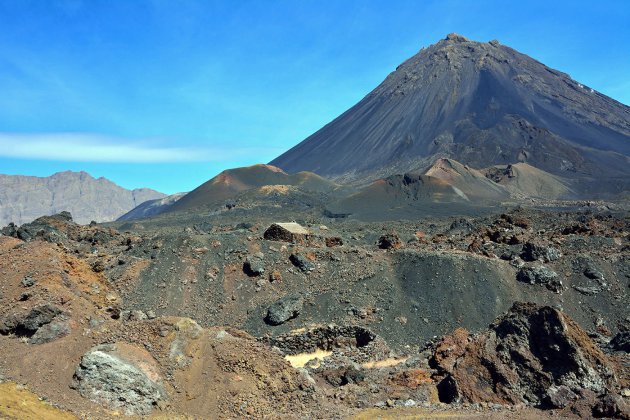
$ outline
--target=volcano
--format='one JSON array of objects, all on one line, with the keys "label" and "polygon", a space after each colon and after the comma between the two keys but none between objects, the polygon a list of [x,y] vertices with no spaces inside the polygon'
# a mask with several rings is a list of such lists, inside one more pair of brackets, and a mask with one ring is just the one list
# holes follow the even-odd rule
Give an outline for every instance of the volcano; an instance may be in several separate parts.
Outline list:
[{"label": "volcano", "polygon": [[427,171],[439,158],[449,158],[476,168],[523,163],[572,182],[577,192],[586,195],[618,193],[628,189],[630,176],[630,108],[574,80],[570,77],[494,40],[487,43],[472,41],[456,34],[451,35],[418,53],[403,63],[376,88],[358,103],[318,131],[269,163],[290,173],[310,171],[342,183],[367,183],[396,174]]},{"label": "volcano", "polygon": [[310,192],[320,192],[334,189],[335,184],[313,173],[303,172],[290,175],[278,168],[268,165],[259,164],[246,167],[228,169],[177,200],[171,206],[167,206],[169,211],[178,211],[194,209],[204,207],[234,199],[238,193],[255,190],[262,187],[279,186],[295,186]]}]

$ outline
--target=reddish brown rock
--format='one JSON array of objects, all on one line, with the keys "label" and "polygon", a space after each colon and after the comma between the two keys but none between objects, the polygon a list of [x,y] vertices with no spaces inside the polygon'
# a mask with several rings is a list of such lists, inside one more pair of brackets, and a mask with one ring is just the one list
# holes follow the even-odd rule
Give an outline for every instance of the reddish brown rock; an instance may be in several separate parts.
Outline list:
[{"label": "reddish brown rock", "polygon": [[390,232],[380,237],[378,243],[379,248],[384,249],[399,249],[403,246],[400,238],[396,232]]},{"label": "reddish brown rock", "polygon": [[505,404],[529,404],[543,408],[564,407],[572,405],[584,391],[592,392],[599,396],[604,395],[613,389],[616,380],[613,364],[584,331],[571,319],[558,310],[548,306],[540,306],[530,303],[515,303],[508,313],[496,320],[486,332],[473,336],[460,328],[437,344],[430,364],[438,370],[440,399],[445,402],[461,401],[474,403],[485,402]]},{"label": "reddish brown rock", "polygon": [[327,247],[334,247],[343,245],[343,241],[342,238],[338,237],[328,237],[325,239],[325,243]]},{"label": "reddish brown rock", "polygon": [[422,369],[407,369],[396,373],[392,376],[391,381],[393,384],[414,390],[422,386],[433,383],[428,370]]}]

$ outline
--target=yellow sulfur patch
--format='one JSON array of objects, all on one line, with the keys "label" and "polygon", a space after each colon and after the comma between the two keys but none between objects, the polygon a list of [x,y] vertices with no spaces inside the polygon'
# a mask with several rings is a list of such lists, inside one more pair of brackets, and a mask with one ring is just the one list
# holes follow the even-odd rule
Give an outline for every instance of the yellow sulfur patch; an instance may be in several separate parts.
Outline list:
[{"label": "yellow sulfur patch", "polygon": [[376,361],[372,361],[362,364],[362,367],[367,368],[379,368],[390,367],[395,366],[406,361],[408,359],[406,358],[389,358],[384,360]]},{"label": "yellow sulfur patch", "polygon": [[333,351],[326,351],[318,348],[315,352],[309,353],[302,353],[294,355],[288,355],[284,358],[295,368],[299,368],[303,367],[310,361],[315,359],[319,359],[321,360],[331,355]]}]

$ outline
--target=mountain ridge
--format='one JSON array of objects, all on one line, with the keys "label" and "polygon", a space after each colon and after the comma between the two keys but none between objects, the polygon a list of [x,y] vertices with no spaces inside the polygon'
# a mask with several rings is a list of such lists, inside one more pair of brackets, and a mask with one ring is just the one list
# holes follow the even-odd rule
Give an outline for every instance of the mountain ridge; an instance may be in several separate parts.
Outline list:
[{"label": "mountain ridge", "polygon": [[0,224],[5,225],[11,222],[18,224],[29,222],[43,215],[50,215],[65,211],[69,211],[78,223],[88,223],[93,220],[99,222],[112,221],[145,201],[165,197],[162,193],[146,188],[128,190],[103,177],[95,178],[86,172],[62,171],[47,177],[42,177],[23,175],[8,175],[0,174]]}]

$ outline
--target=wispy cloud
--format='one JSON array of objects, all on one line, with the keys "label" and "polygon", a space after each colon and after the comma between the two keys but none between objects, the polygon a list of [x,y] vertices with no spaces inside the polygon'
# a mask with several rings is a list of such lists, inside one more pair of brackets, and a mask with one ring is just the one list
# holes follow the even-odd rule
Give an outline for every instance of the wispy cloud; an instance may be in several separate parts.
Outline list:
[{"label": "wispy cloud", "polygon": [[91,134],[66,133],[30,134],[14,133],[0,133],[0,156],[10,158],[45,160],[76,162],[142,163],[162,163],[220,161],[255,156],[274,155],[276,151],[268,149],[245,147],[247,148],[221,147],[206,148],[202,147],[170,147],[161,145],[154,141],[145,141],[129,140],[113,137]]}]

